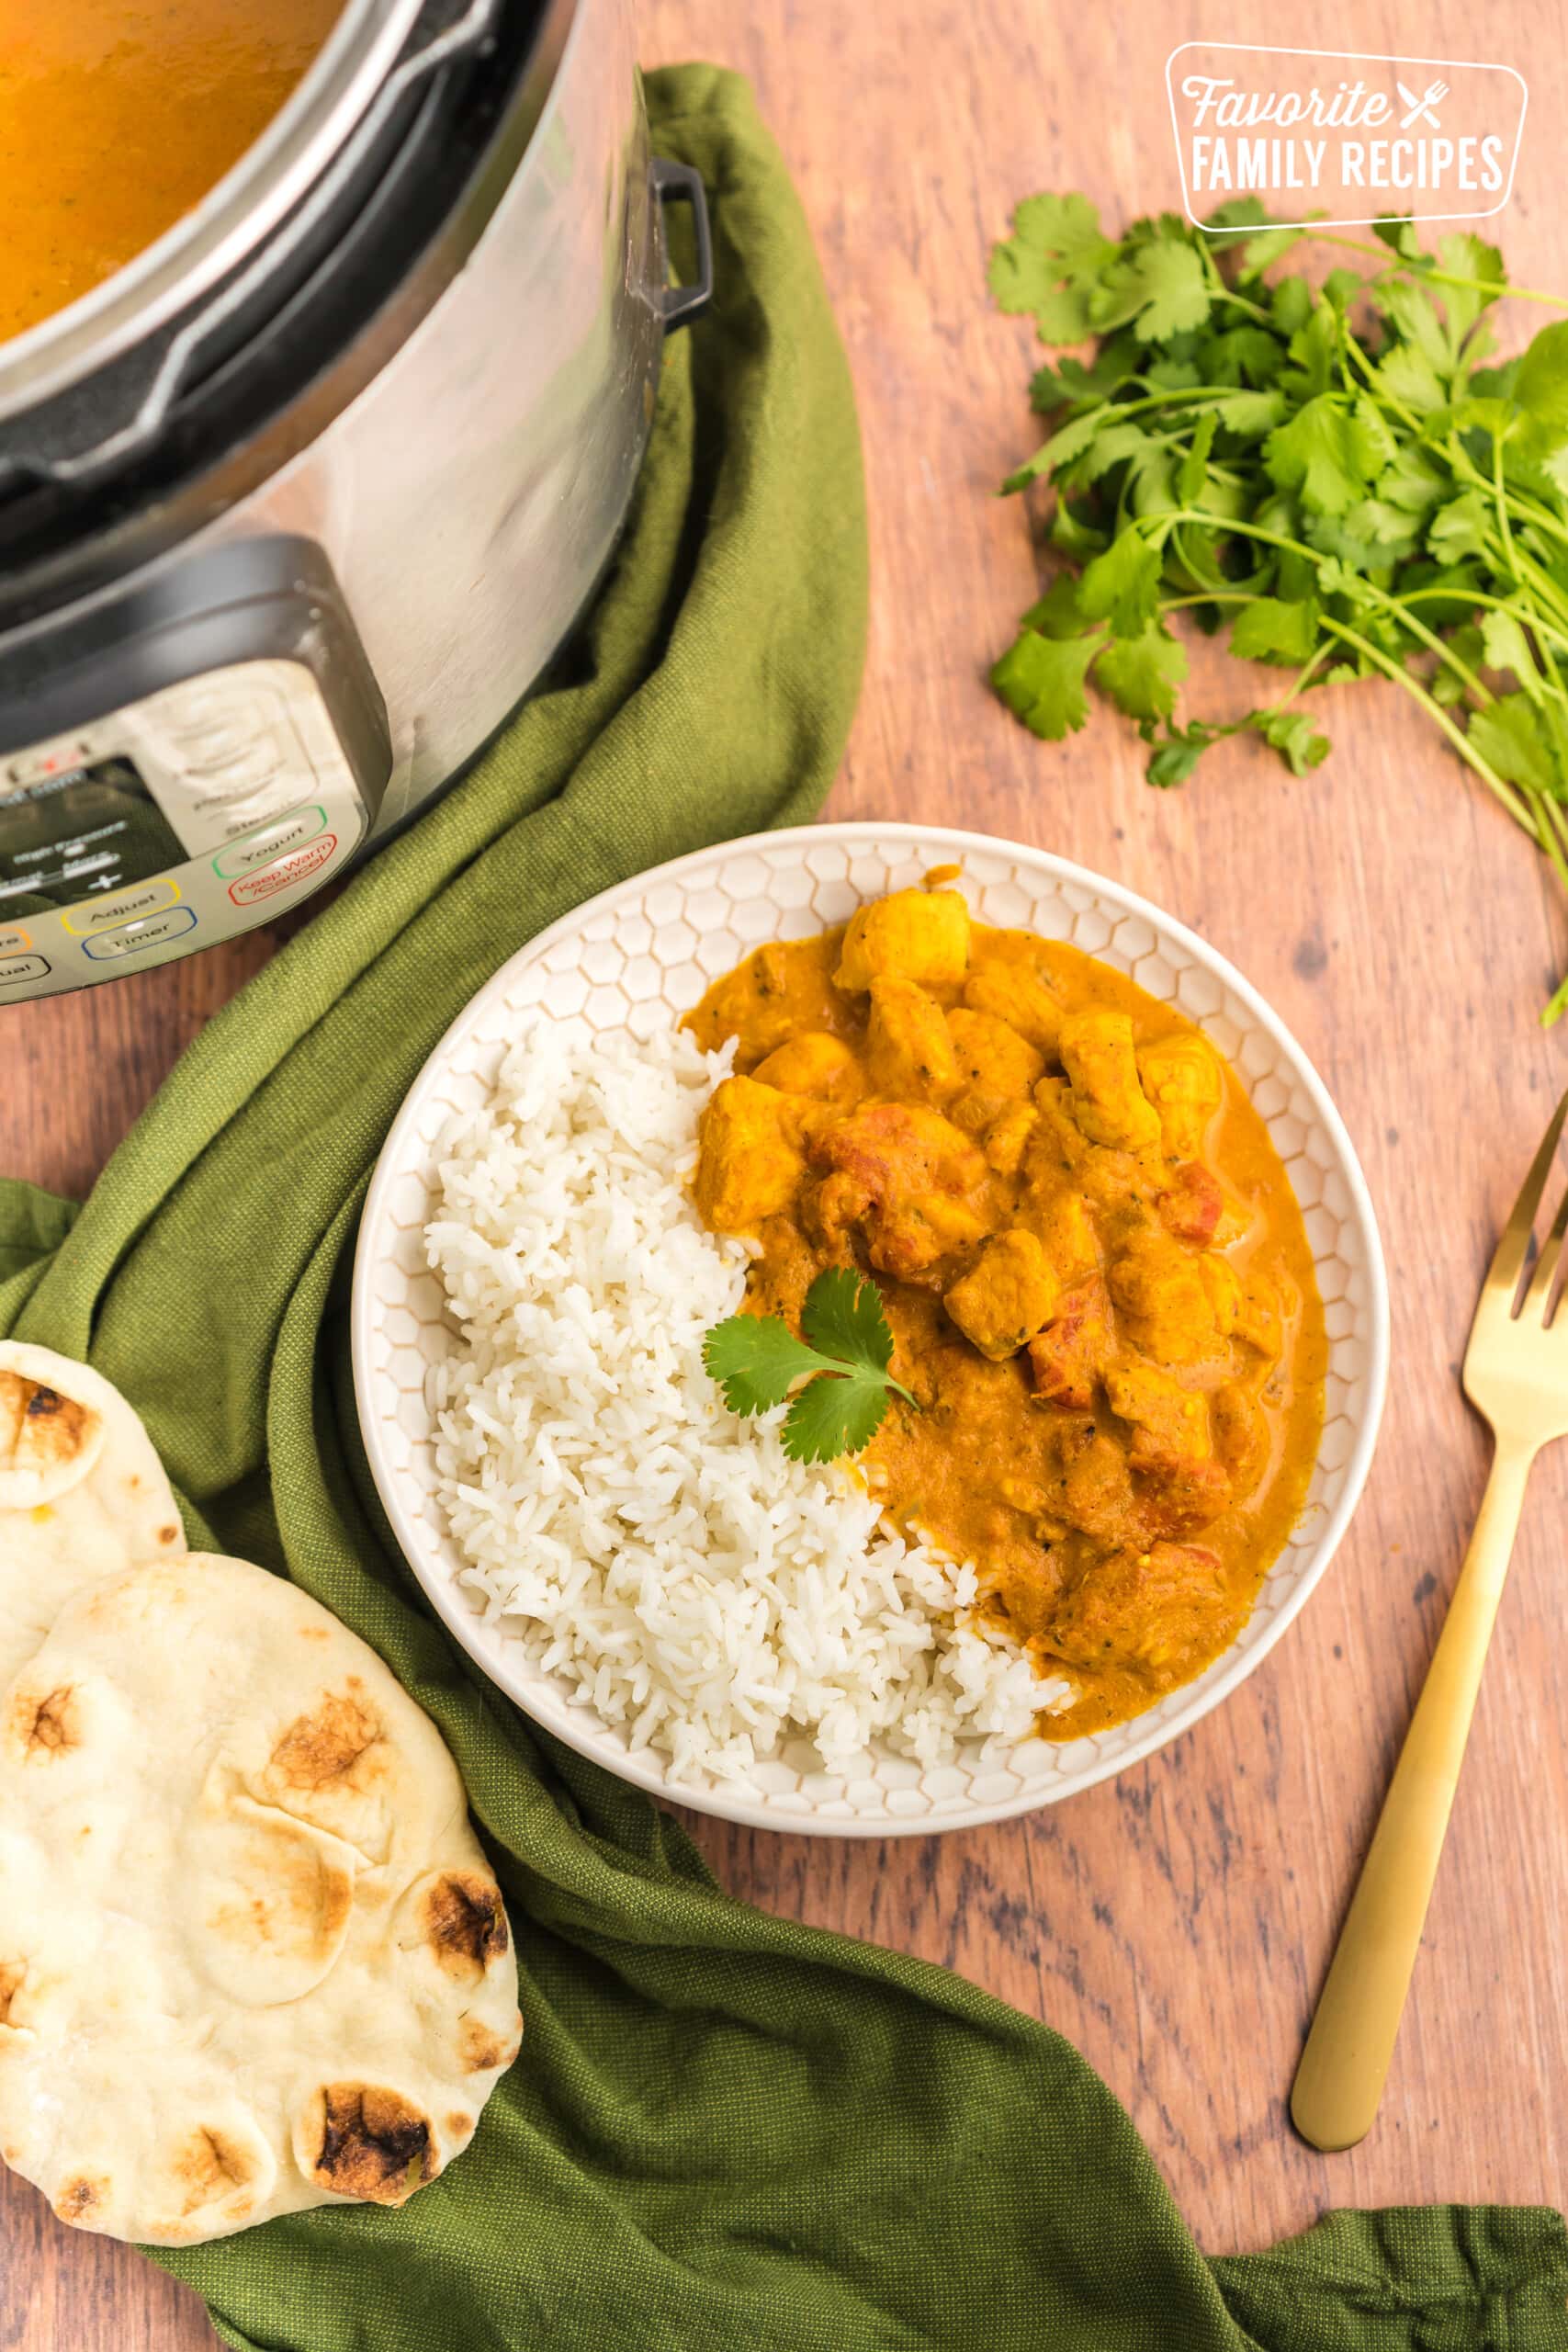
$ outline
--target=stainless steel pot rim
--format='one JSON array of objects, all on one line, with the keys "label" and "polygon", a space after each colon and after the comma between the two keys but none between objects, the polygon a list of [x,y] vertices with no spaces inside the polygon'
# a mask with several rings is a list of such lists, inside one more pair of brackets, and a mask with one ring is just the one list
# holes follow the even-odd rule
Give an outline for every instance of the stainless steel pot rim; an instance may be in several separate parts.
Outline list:
[{"label": "stainless steel pot rim", "polygon": [[159,331],[253,251],[302,197],[352,133],[411,36],[426,0],[347,0],[325,45],[279,114],[205,199],[134,260],[75,302],[0,347],[0,422],[55,394]]}]

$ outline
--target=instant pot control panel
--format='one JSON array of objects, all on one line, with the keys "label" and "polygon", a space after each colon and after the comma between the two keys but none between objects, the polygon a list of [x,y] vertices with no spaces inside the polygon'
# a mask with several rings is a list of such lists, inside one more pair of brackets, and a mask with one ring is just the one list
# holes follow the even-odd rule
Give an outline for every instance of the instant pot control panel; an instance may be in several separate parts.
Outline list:
[{"label": "instant pot control panel", "polygon": [[[47,695],[29,697],[34,708],[76,701],[98,713],[15,743],[16,704],[0,756],[0,1004],[92,985],[193,952],[284,912],[340,872],[367,838],[389,767],[384,715],[362,653],[321,573],[321,559],[303,565],[297,542],[265,542],[273,562],[224,564],[118,620],[87,658],[50,667]],[[107,691],[128,685],[143,688],[102,708]]]}]

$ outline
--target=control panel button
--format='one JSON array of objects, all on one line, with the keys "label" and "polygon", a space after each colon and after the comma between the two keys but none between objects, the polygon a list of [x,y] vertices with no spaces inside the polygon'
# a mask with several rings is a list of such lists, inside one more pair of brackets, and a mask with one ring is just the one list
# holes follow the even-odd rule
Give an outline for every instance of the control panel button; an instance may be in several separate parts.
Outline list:
[{"label": "control panel button", "polygon": [[187,739],[182,746],[188,773],[200,780],[198,787],[205,797],[225,797],[234,791],[250,789],[277,775],[283,763],[283,748],[276,734],[269,729],[249,737],[230,729],[222,729],[198,739]]},{"label": "control panel button", "polygon": [[47,976],[51,968],[48,961],[41,956],[31,954],[0,959],[0,989],[15,988]]},{"label": "control panel button", "polygon": [[326,813],[321,806],[299,809],[229,845],[213,859],[214,871],[226,879],[250,873],[304,843],[314,840],[325,828]]},{"label": "control panel button", "polygon": [[0,929],[0,957],[7,957],[27,950],[32,946],[31,934],[19,928]]},{"label": "control panel button", "polygon": [[96,900],[84,901],[63,910],[61,919],[66,930],[79,936],[112,929],[175,903],[182,897],[179,886],[164,876]]},{"label": "control panel button", "polygon": [[272,864],[248,874],[230,885],[228,896],[237,905],[251,905],[290,888],[321,871],[328,864],[338,847],[337,835],[329,832],[275,860]]},{"label": "control panel button", "polygon": [[83,953],[93,961],[113,960],[151,948],[185,934],[196,927],[197,916],[188,907],[180,906],[95,935],[84,941]]}]

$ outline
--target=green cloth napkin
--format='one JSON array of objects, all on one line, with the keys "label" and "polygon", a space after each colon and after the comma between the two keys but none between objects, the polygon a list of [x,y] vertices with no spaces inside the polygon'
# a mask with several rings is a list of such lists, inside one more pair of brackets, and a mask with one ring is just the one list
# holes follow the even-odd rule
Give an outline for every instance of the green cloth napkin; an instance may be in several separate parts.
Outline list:
[{"label": "green cloth napkin", "polygon": [[344,1320],[355,1220],[375,1152],[406,1087],[449,1019],[511,950],[592,891],[676,852],[816,809],[840,757],[858,681],[866,614],[863,491],[852,392],[800,210],[742,82],[698,66],[649,77],[656,145],[699,166],[714,197],[719,294],[712,317],[671,345],[633,526],[573,677],[536,699],[468,779],[316,918],[197,1039],[80,1211],[18,1183],[0,1189],[0,1329],[91,1360],[143,1413],[185,1501],[192,1541],[254,1557],[298,1579],[377,1648],[446,1735],[503,1882],[520,1951],[526,2040],[466,2154],[404,2210],[324,2209],[162,2261],[201,2291],[229,2345],[274,2352],[1365,2352],[1568,2346],[1568,2237],[1551,2213],[1462,2211],[1339,2216],[1275,2254],[1212,2264],[1200,2256],[1127,2117],[1065,2040],[939,1968],[762,1914],[725,1895],[670,1815],[542,1735],[477,1677],[426,1611],[381,1521],[359,1452]]}]

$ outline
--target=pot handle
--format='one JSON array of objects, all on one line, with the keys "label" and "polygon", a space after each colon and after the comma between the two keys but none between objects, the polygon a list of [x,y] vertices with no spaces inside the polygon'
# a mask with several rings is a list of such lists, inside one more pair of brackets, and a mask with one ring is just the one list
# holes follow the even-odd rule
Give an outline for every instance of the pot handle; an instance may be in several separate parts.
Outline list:
[{"label": "pot handle", "polygon": [[714,291],[713,253],[705,191],[700,173],[690,165],[656,156],[650,163],[650,184],[660,212],[671,200],[690,205],[696,244],[696,276],[692,285],[665,285],[659,290],[658,302],[666,334],[692,322],[709,306]]}]

